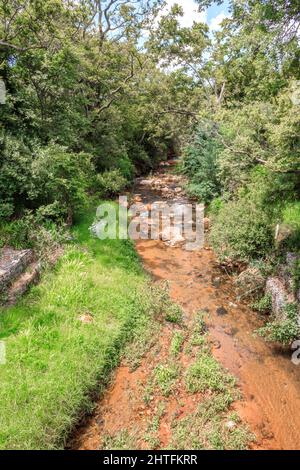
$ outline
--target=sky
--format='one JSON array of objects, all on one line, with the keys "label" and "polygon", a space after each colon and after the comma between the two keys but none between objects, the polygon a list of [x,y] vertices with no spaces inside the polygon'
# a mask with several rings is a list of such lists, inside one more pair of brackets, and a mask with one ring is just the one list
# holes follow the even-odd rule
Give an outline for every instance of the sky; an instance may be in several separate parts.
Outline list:
[{"label": "sky", "polygon": [[218,6],[213,6],[208,9],[204,12],[199,13],[197,10],[197,4],[192,0],[167,0],[166,12],[170,9],[173,4],[177,3],[183,8],[184,14],[180,21],[181,25],[185,27],[193,26],[193,21],[202,22],[206,22],[210,27],[211,31],[215,31],[218,30],[223,19],[229,16],[228,9],[228,2],[229,1],[225,0],[222,5]]}]

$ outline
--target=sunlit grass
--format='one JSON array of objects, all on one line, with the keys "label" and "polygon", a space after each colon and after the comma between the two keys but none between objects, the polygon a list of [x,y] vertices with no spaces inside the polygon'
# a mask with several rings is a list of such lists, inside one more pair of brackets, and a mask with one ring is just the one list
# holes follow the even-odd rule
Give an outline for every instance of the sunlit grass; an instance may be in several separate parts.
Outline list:
[{"label": "sunlit grass", "polygon": [[[118,362],[120,349],[133,330],[135,319],[146,311],[141,292],[146,280],[133,246],[130,242],[117,240],[103,241],[91,238],[88,228],[93,220],[94,211],[80,218],[74,230],[76,241],[72,246],[67,247],[65,253],[54,270],[45,275],[40,285],[32,289],[31,293],[15,306],[0,312],[0,324],[1,338],[6,342],[7,364],[0,366],[0,449],[46,449],[61,448],[66,437],[82,413],[91,407],[90,393],[105,384],[111,370]],[[84,323],[79,319],[84,314],[93,320],[89,323]]]}]

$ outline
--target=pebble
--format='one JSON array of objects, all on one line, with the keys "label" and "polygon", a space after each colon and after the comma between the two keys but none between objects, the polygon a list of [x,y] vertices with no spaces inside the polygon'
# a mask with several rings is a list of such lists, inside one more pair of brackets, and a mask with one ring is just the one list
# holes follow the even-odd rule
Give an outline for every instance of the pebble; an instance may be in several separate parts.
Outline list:
[{"label": "pebble", "polygon": [[235,422],[233,421],[228,421],[225,425],[227,429],[231,430],[230,431],[232,430],[237,426]]}]

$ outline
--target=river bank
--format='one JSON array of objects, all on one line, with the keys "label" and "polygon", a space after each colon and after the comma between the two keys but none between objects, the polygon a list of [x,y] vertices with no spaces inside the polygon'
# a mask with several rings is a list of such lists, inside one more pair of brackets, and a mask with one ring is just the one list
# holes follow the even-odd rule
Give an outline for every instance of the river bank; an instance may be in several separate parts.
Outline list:
[{"label": "river bank", "polygon": [[[242,397],[231,405],[231,411],[236,412],[243,421],[247,423],[256,437],[255,441],[249,444],[250,448],[259,449],[298,449],[300,440],[300,435],[297,423],[300,417],[300,388],[298,370],[284,353],[254,335],[254,331],[262,324],[262,320],[246,305],[237,301],[232,280],[229,276],[221,272],[211,249],[207,246],[195,253],[187,252],[180,246],[170,246],[162,241],[143,240],[137,242],[136,248],[146,270],[158,281],[167,281],[170,287],[171,298],[182,306],[184,313],[185,330],[176,333],[183,335],[178,362],[182,365],[181,373],[184,378],[192,359],[186,355],[186,349],[189,343],[197,312],[204,312],[210,347],[215,358],[232,374],[237,377]],[[157,417],[162,397],[152,393],[150,402],[145,404],[140,391],[145,390],[150,377],[158,363],[154,358],[158,355],[161,363],[168,356],[175,332],[166,326],[157,339],[157,349],[146,351],[142,364],[136,371],[132,372],[125,362],[117,370],[111,385],[98,404],[95,413],[76,434],[75,447],[85,449],[103,448],[103,437],[118,447],[134,444],[143,447],[141,438],[136,444],[136,429],[144,428],[149,418]],[[189,396],[181,378],[174,394],[166,403],[157,424],[157,448],[165,448],[174,445],[174,429],[178,428],[180,422],[193,424],[200,396]],[[152,189],[151,185],[143,184],[135,188],[136,198],[146,204],[158,199],[167,200],[162,193]],[[163,179],[168,190],[169,200],[174,187],[170,189],[170,178],[168,173],[160,173],[153,178]],[[190,440],[184,441],[180,444],[192,445]]]}]

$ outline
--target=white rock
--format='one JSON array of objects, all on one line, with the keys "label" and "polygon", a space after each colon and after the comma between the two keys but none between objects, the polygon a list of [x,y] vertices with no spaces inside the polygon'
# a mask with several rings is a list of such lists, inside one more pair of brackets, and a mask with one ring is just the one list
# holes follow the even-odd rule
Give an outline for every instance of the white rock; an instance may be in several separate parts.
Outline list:
[{"label": "white rock", "polygon": [[233,421],[227,421],[225,425],[227,429],[231,430],[230,431],[234,429],[237,426],[235,422]]},{"label": "white rock", "polygon": [[142,180],[140,183],[141,186],[151,186],[153,184],[153,180]]}]

